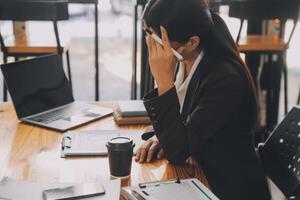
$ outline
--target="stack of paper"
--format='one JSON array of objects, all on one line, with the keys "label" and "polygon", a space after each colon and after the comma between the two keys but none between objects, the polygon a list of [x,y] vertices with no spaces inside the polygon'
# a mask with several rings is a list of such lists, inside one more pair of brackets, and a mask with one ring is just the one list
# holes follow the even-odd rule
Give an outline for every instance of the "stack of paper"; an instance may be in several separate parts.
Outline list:
[{"label": "stack of paper", "polygon": [[150,124],[151,122],[145,107],[142,101],[121,101],[123,102],[119,102],[118,105],[117,109],[115,109],[113,114],[114,116],[114,120],[115,120],[117,124],[122,125],[141,124]]}]

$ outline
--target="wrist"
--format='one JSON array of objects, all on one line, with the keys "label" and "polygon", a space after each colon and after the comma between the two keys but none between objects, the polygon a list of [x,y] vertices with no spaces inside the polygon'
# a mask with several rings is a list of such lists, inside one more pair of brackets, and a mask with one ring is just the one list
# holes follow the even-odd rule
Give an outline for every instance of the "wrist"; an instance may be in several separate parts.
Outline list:
[{"label": "wrist", "polygon": [[158,96],[161,96],[162,95],[174,87],[174,82],[172,81],[173,82],[169,82],[162,84],[157,84],[158,92]]}]

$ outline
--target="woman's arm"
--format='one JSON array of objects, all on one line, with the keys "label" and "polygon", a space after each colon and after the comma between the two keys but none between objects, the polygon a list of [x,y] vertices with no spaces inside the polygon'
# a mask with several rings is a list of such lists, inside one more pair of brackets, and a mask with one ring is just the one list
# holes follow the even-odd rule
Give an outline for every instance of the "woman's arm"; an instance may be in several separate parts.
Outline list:
[{"label": "woman's arm", "polygon": [[[228,73],[226,75],[226,65],[221,67],[225,73],[219,73],[208,79],[208,80],[205,86],[205,90],[199,99],[195,108],[185,122],[180,115],[180,110],[179,103],[176,91],[174,87],[159,97],[157,90],[153,91],[145,97],[144,102],[146,108],[151,118],[156,135],[164,151],[166,157],[171,163],[180,165],[185,163],[186,158],[191,155],[195,157],[201,157],[201,153],[202,149],[215,134],[221,131],[236,114],[236,111],[241,107],[247,90],[247,82],[241,78],[240,74]],[[232,66],[227,67],[232,68]]]},{"label": "woman's arm", "polygon": [[173,76],[176,62],[171,50],[171,46],[167,32],[162,26],[161,31],[163,44],[162,46],[149,37],[147,41],[149,52],[149,61],[152,74],[157,84],[158,88],[146,96],[144,102],[145,106],[152,121],[155,132],[157,137],[160,142],[166,156],[168,160],[175,164],[183,164],[189,155],[200,156],[202,148],[212,136],[213,136],[222,128],[226,125],[234,113],[242,102],[244,92],[249,90],[247,86],[247,81],[243,79],[241,75],[234,69],[231,63],[223,63],[216,72],[212,72],[213,76],[206,79],[206,85],[201,87],[205,88],[202,95],[198,101],[196,107],[191,114],[186,123],[182,118],[180,112],[180,106],[173,80]]}]

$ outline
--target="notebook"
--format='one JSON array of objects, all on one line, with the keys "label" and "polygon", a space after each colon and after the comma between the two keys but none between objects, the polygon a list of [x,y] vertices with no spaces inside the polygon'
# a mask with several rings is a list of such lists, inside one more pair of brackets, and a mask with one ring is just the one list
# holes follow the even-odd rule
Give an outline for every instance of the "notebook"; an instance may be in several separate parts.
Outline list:
[{"label": "notebook", "polygon": [[131,125],[144,124],[146,125],[151,124],[151,121],[146,110],[142,101],[122,101],[118,103],[118,107],[115,109],[113,113],[115,122],[119,125]]},{"label": "notebook", "polygon": [[137,100],[133,101],[122,101],[118,102],[118,106],[116,110],[120,113],[120,116],[125,117],[141,117],[148,116],[148,114],[143,103],[143,101]]},{"label": "notebook", "polygon": [[164,200],[168,199],[177,200],[219,200],[216,196],[197,179],[186,179],[182,180],[176,179],[178,180],[172,180],[153,182],[141,184],[138,186],[126,187],[121,189],[121,195],[127,200]]},{"label": "notebook", "polygon": [[143,132],[140,130],[87,130],[85,131],[78,131],[80,132],[70,131],[65,133],[62,139],[62,149],[61,156],[62,158],[76,156],[107,156],[107,151],[106,144],[109,139],[120,136],[131,138],[135,144],[135,148],[139,147],[143,142],[141,136]]},{"label": "notebook", "polygon": [[151,123],[151,121],[149,117],[148,116],[136,117],[122,117],[119,112],[115,111],[114,112],[113,114],[115,122],[119,125],[150,125]]}]

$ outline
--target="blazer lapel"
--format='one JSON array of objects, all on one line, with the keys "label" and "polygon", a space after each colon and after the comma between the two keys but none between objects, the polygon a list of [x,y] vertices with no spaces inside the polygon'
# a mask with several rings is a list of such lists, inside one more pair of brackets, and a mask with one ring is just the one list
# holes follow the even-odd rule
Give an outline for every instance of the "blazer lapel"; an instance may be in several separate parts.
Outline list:
[{"label": "blazer lapel", "polygon": [[204,79],[210,73],[214,67],[213,61],[210,57],[209,55],[205,54],[203,59],[199,64],[192,78],[188,87],[186,95],[183,106],[182,113],[181,113],[184,120],[185,120],[190,113],[193,107],[194,101],[196,101],[198,99],[197,97],[201,91],[198,91],[200,86]]}]

